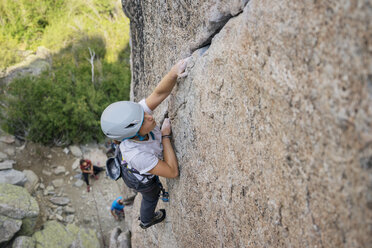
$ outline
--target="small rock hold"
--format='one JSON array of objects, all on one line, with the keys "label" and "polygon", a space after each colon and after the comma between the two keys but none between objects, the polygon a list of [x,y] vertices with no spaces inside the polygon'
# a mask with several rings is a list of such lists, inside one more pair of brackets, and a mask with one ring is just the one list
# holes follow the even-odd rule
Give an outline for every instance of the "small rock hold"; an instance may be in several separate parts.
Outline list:
[{"label": "small rock hold", "polygon": [[372,167],[372,156],[368,157],[365,157],[360,159],[360,164],[363,169],[371,169]]},{"label": "small rock hold", "polygon": [[91,218],[89,217],[84,217],[83,221],[85,224],[89,224],[91,222]]},{"label": "small rock hold", "polygon": [[367,194],[367,207],[372,210],[372,193],[370,190]]}]

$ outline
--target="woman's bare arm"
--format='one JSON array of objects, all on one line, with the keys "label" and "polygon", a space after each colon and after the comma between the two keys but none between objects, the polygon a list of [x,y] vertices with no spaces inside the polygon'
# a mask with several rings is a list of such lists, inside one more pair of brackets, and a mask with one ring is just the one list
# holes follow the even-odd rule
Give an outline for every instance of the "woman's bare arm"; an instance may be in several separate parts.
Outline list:
[{"label": "woman's bare arm", "polygon": [[[162,139],[164,162],[163,160],[159,160],[158,164],[151,170],[148,172],[155,175],[162,176],[168,178],[174,178],[178,176],[179,174],[177,157],[176,156],[169,137],[163,137]],[[163,136],[167,136],[171,134],[171,126],[169,118],[166,118],[163,123],[161,131]]]},{"label": "woman's bare arm", "polygon": [[145,100],[148,107],[152,110],[154,110],[164,99],[168,97],[174,87],[178,77],[179,76],[181,77],[185,75],[185,71],[189,58],[188,58],[181,60],[171,68],[171,70],[167,73],[156,87],[152,93]]}]

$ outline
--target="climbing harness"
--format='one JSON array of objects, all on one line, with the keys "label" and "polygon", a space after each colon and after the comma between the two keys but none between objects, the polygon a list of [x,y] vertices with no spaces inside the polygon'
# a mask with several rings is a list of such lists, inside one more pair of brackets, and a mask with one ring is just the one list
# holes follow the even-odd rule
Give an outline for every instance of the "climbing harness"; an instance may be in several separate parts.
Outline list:
[{"label": "climbing harness", "polygon": [[[170,193],[166,192],[159,179],[157,175],[148,175],[142,174],[137,170],[133,168],[129,168],[127,162],[123,158],[118,145],[115,151],[115,156],[107,159],[106,164],[106,172],[109,177],[113,180],[117,180],[121,177],[125,183],[128,187],[134,189],[139,192],[144,192],[151,191],[154,187],[159,186],[161,194],[159,195],[160,199],[164,202],[169,202],[169,194]],[[142,179],[137,178],[134,174],[142,176]],[[143,181],[147,178],[147,182]]]}]

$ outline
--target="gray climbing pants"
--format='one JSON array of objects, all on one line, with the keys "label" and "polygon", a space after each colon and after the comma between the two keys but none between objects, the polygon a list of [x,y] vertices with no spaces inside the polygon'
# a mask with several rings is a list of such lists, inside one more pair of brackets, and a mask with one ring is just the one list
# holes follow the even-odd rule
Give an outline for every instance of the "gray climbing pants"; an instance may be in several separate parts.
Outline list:
[{"label": "gray climbing pants", "polygon": [[151,221],[154,216],[155,210],[158,202],[161,189],[161,184],[159,180],[158,176],[156,176],[148,182],[144,184],[135,177],[132,172],[131,173],[125,165],[121,165],[121,176],[125,184],[130,188],[134,189],[138,192],[142,194],[142,199],[140,211],[140,218],[143,223],[147,223],[151,222]]},{"label": "gray climbing pants", "polygon": [[140,211],[140,218],[143,223],[147,223],[151,222],[152,218],[154,217],[154,213],[159,199],[160,187],[156,186],[151,191],[145,192],[140,192],[142,195],[142,199]]}]

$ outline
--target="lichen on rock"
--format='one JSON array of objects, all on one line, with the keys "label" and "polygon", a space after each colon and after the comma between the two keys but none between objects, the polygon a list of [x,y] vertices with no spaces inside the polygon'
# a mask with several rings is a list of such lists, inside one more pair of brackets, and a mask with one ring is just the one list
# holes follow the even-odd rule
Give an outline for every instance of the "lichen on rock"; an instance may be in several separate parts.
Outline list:
[{"label": "lichen on rock", "polygon": [[95,231],[88,229],[78,227],[73,224],[66,225],[66,227],[56,221],[48,221],[43,226],[42,230],[38,231],[32,236],[36,243],[38,247],[42,248],[57,247],[67,247],[65,248],[74,247],[89,248],[100,247],[100,244],[95,232]]},{"label": "lichen on rock", "polygon": [[29,235],[33,233],[34,229],[39,213],[39,207],[37,202],[28,192],[25,188],[18,186],[7,184],[0,184],[0,216],[5,216],[13,219],[22,221],[22,225],[21,229],[18,234],[21,235]]}]

